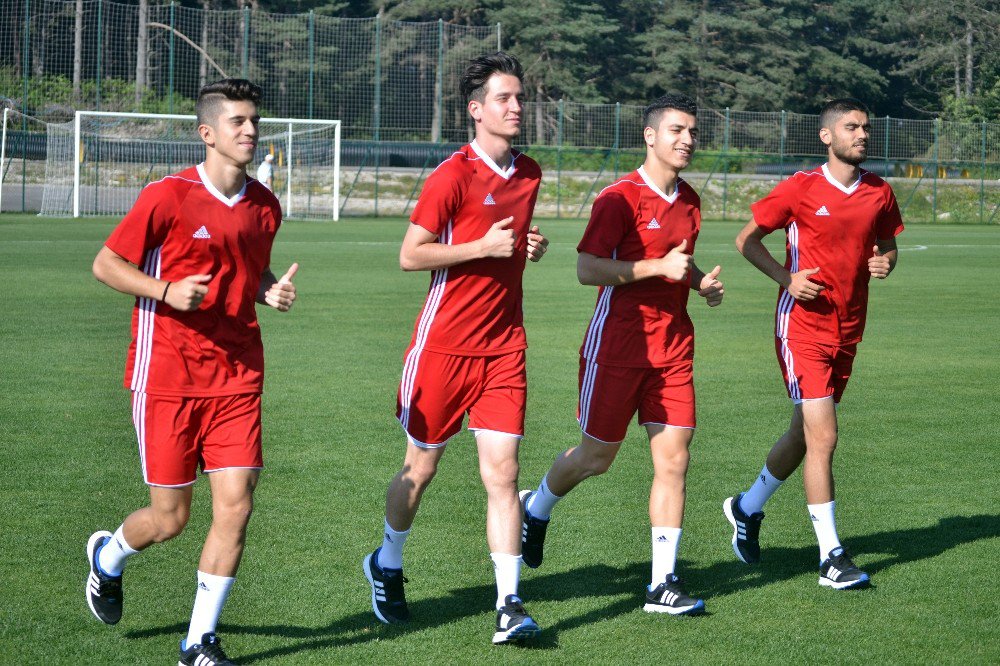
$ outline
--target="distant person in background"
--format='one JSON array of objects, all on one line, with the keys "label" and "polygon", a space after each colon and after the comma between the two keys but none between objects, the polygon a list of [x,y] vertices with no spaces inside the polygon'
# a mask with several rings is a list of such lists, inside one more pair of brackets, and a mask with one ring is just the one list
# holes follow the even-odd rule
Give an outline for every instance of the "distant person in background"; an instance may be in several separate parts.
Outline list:
[{"label": "distant person in background", "polygon": [[265,357],[254,302],[285,312],[297,297],[291,280],[299,265],[295,264],[278,280],[269,268],[273,240],[281,223],[281,208],[273,194],[245,174],[257,147],[261,88],[247,80],[227,79],[202,88],[197,103],[198,131],[206,147],[205,162],[149,184],[100,250],[92,266],[95,277],[113,289],[136,297],[132,320],[132,341],[126,366],[125,386],[132,391],[132,415],[137,435],[143,479],[149,488],[150,504],[128,515],[117,531],[94,531],[86,546],[89,569],[85,592],[90,611],[104,624],[117,624],[123,611],[123,571],[128,560],[151,545],[178,537],[188,522],[198,467],[208,476],[212,499],[212,519],[198,565],[195,600],[187,637],[180,642],[179,665],[230,665],[215,630],[243,554],[255,487],[263,464],[261,446],[261,397]]},{"label": "distant person in background", "polygon": [[[780,286],[776,311],[775,350],[793,408],[789,429],[773,444],[762,470],[749,489],[725,500],[722,510],[734,529],[732,543],[737,558],[750,565],[760,560],[759,533],[765,502],[804,461],[803,478],[807,507],[819,544],[819,585],[839,590],[868,586],[869,575],[856,566],[839,540],[834,519],[834,481],[832,463],[838,439],[837,406],[846,388],[865,326],[870,278],[886,279],[898,261],[895,237],[904,230],[900,211],[890,185],[859,166],[866,159],[870,130],[868,107],[859,101],[845,98],[829,101],[820,114],[819,137],[828,149],[828,163],[809,171],[799,171],[751,206],[752,218],[736,237],[736,246],[747,260]],[[782,228],[786,235],[786,261],[778,264],[763,243],[763,237]]]},{"label": "distant person in background", "polygon": [[273,190],[273,174],[274,170],[273,165],[273,155],[269,153],[270,154],[265,155],[264,159],[257,169],[257,180],[265,186],[269,190]]}]

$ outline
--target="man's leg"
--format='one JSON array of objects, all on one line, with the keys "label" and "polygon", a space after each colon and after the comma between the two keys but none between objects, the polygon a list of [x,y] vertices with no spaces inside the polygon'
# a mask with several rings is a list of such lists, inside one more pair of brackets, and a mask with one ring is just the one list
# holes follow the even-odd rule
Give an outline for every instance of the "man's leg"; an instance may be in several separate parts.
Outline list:
[{"label": "man's leg", "polygon": [[492,642],[501,643],[533,637],[541,631],[538,625],[525,611],[518,596],[521,562],[521,535],[522,509],[517,486],[519,469],[518,452],[520,438],[490,430],[475,430],[481,477],[487,494],[487,518],[486,522],[487,542],[494,565],[497,589],[496,607],[498,611],[497,629]]},{"label": "man's leg", "polygon": [[206,634],[214,634],[223,607],[231,589],[241,560],[245,544],[247,526],[253,509],[253,494],[259,478],[259,469],[224,469],[207,474],[211,484],[213,514],[212,523],[204,544],[197,573],[198,585],[189,630],[182,650],[202,641]]},{"label": "man's leg", "polygon": [[654,470],[654,476],[650,492],[649,509],[652,543],[652,569],[651,582],[647,589],[647,602],[643,608],[649,612],[664,612],[675,615],[696,613],[704,610],[704,601],[687,596],[674,572],[681,535],[686,492],[686,476],[689,460],[689,447],[695,431],[691,428],[672,427],[660,424],[647,424]]}]

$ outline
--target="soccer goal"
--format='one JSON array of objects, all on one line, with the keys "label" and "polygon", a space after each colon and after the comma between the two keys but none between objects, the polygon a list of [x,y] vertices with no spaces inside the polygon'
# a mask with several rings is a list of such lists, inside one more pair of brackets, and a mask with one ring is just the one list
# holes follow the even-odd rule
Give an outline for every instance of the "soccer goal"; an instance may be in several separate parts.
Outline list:
[{"label": "soccer goal", "polygon": [[[116,215],[128,212],[144,185],[204,161],[204,145],[195,132],[196,115],[184,115],[77,111],[73,122],[48,125],[45,182],[41,214],[55,216]],[[338,220],[340,212],[340,162],[341,124],[339,120],[315,120],[284,118],[261,118],[257,153],[247,172],[254,178],[258,166],[267,154],[273,155],[273,188],[281,203],[285,218]]]}]

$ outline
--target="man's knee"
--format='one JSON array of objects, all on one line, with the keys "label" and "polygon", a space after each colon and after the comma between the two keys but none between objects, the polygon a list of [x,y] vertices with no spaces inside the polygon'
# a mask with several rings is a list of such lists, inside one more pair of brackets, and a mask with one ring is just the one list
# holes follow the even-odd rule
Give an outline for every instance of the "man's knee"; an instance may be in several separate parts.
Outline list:
[{"label": "man's knee", "polygon": [[187,507],[179,507],[172,510],[154,510],[153,515],[153,521],[154,533],[152,539],[155,543],[160,543],[174,538],[182,533],[187,524],[190,514]]}]

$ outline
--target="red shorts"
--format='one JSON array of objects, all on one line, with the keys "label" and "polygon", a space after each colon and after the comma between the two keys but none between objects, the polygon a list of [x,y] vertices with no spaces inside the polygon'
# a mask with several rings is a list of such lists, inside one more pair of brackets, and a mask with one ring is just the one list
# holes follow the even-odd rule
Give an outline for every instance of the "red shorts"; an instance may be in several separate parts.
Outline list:
[{"label": "red shorts", "polygon": [[804,400],[820,399],[832,396],[836,404],[840,402],[850,376],[857,349],[857,344],[840,346],[820,344],[806,341],[775,338],[776,355],[782,371],[789,397],[797,404]]},{"label": "red shorts", "polygon": [[198,465],[206,473],[229,468],[246,468],[259,469],[263,467],[261,440],[261,394],[248,394],[214,397],[176,397],[133,392],[133,419],[138,439],[140,459],[145,483],[152,486],[179,487],[195,483]]},{"label": "red shorts", "polygon": [[599,365],[582,357],[580,361],[578,420],[583,433],[599,441],[615,444],[624,440],[631,417],[637,412],[639,425],[658,424],[694,429],[695,425],[695,397],[692,373],[694,364],[690,361],[673,366],[658,368],[636,368]]},{"label": "red shorts", "polygon": [[523,350],[493,357],[458,356],[411,348],[405,356],[403,376],[398,394],[397,417],[410,439],[415,445],[427,448],[442,446],[459,431],[465,414],[469,413],[469,429],[494,431],[521,438],[524,431],[526,392],[525,354]]}]

